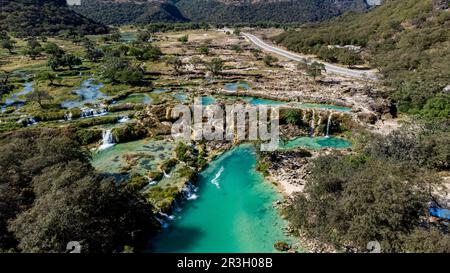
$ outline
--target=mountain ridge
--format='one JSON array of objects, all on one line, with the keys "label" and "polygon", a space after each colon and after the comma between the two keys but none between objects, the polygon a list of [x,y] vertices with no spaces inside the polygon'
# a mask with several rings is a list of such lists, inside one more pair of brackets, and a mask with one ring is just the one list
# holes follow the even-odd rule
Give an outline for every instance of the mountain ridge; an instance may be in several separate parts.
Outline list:
[{"label": "mountain ridge", "polygon": [[[350,10],[355,11],[362,11],[368,8],[366,0],[272,0],[268,1],[256,0],[146,0],[101,0],[85,1],[81,0],[81,5],[71,7],[76,11],[88,17],[99,20],[103,23],[117,25],[135,23],[158,22],[181,22],[185,21],[217,23],[253,23],[263,21],[267,21],[279,23],[322,21],[336,16]],[[153,15],[162,14],[167,15],[161,19]],[[152,8],[153,12],[145,12]],[[146,5],[140,7],[136,5]]]},{"label": "mountain ridge", "polygon": [[62,31],[66,31],[81,34],[97,34],[106,33],[109,29],[104,25],[79,14],[70,9],[65,0],[0,0],[1,11],[0,14],[0,31],[5,31],[14,33],[18,36],[51,35],[56,35]]}]

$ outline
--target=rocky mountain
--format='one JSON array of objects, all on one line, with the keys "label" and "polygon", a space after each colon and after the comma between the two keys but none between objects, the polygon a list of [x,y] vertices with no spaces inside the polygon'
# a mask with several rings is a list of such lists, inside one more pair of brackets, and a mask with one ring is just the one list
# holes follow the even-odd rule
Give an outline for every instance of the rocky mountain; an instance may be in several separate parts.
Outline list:
[{"label": "rocky mountain", "polygon": [[296,22],[308,22],[321,21],[341,14],[348,10],[359,11],[366,10],[369,6],[365,0],[89,0],[81,0],[81,6],[72,6],[74,10],[88,17],[99,20],[103,23],[108,24],[144,23],[153,22],[177,22],[184,21],[220,23],[242,23],[267,21],[283,23]]},{"label": "rocky mountain", "polygon": [[93,34],[104,33],[108,30],[105,25],[98,23],[79,14],[70,9],[67,5],[66,0],[0,0],[0,31],[7,31],[13,33],[18,36],[39,35],[55,35],[61,32],[71,32],[81,34]]}]

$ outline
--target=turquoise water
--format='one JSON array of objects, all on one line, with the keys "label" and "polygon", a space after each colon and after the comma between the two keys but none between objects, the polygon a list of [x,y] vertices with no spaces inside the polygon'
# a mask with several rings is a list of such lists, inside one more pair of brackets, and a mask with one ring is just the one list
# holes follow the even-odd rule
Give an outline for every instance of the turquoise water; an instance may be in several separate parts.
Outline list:
[{"label": "turquoise water", "polygon": [[251,87],[248,83],[242,82],[235,82],[233,83],[228,83],[224,85],[224,89],[228,91],[237,91],[238,89],[242,89],[247,90],[251,88]]},{"label": "turquoise water", "polygon": [[74,92],[79,96],[79,99],[77,100],[66,101],[61,104],[61,107],[66,108],[71,108],[80,107],[86,104],[94,104],[98,103],[103,99],[109,98],[108,96],[99,90],[104,86],[102,83],[94,83],[92,78],[87,80],[82,82],[81,87]]},{"label": "turquoise water", "polygon": [[210,105],[216,103],[216,99],[214,97],[208,96],[204,96],[206,97],[202,97],[201,104],[205,106]]},{"label": "turquoise water", "polygon": [[261,174],[255,171],[256,157],[253,147],[248,145],[242,145],[227,152],[212,162],[200,175],[198,195],[198,199],[185,202],[183,210],[176,215],[176,219],[170,223],[169,227],[154,239],[149,251],[169,253],[178,252],[198,253],[209,252],[245,253],[254,252],[266,253],[277,252],[272,245],[278,241],[290,242],[283,230],[286,222],[280,218],[279,214],[272,204],[275,200],[282,198],[269,182],[265,181]]},{"label": "turquoise water", "polygon": [[318,149],[329,148],[342,149],[349,148],[353,145],[349,141],[341,138],[331,137],[301,137],[288,141],[285,143],[280,143],[280,148],[283,149],[303,148]]}]

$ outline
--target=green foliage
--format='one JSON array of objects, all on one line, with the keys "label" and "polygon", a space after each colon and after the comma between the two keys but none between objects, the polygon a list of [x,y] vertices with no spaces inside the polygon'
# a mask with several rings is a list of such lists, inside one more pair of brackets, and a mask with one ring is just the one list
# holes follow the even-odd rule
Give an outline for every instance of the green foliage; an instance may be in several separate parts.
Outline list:
[{"label": "green foliage", "polygon": [[145,127],[137,125],[138,124],[127,124],[121,127],[115,128],[112,131],[112,135],[116,143],[120,143],[127,142],[144,138],[144,137],[148,136],[148,131]]},{"label": "green foliage", "polygon": [[125,187],[132,192],[138,192],[140,191],[149,184],[149,183],[148,179],[139,174],[133,174],[129,180],[126,184]]},{"label": "green foliage", "polygon": [[10,54],[14,53],[13,52],[15,42],[16,44],[15,40],[14,40],[5,33],[4,35],[1,35],[0,40],[0,46],[5,49],[7,49]]},{"label": "green foliage", "polygon": [[207,44],[203,44],[205,45],[201,45],[198,49],[198,52],[201,54],[205,55],[209,55],[210,52],[209,47]]},{"label": "green foliage", "polygon": [[198,69],[198,66],[201,64],[203,64],[203,62],[201,58],[197,56],[193,56],[189,61],[189,63],[195,68],[193,69]]},{"label": "green foliage", "polygon": [[72,9],[88,17],[108,25],[140,24],[145,24],[161,22],[161,23],[174,22],[183,22],[188,21],[174,5],[169,2],[155,2],[147,3],[143,2],[139,3],[129,2],[115,2],[107,1],[93,0],[91,1],[85,1],[81,6],[73,6]]},{"label": "green foliage", "polygon": [[27,48],[25,52],[25,54],[29,56],[32,60],[36,59],[36,57],[40,56],[41,52],[42,54],[43,49],[41,45],[35,38],[32,38],[27,41]]},{"label": "green foliage", "polygon": [[77,130],[76,134],[78,141],[79,139],[80,144],[85,145],[91,144],[99,141],[102,137],[102,131],[100,130],[86,129],[82,129],[84,130]]},{"label": "green foliage", "polygon": [[137,60],[145,60],[156,61],[160,59],[163,54],[160,48],[156,46],[154,46],[150,44],[146,44],[144,45],[139,45],[138,47],[134,47],[130,49],[129,53],[131,56],[135,56]]},{"label": "green foliage", "polygon": [[183,44],[187,44],[189,40],[188,35],[184,35],[177,40]]},{"label": "green foliage", "polygon": [[164,161],[160,164],[159,168],[162,172],[169,173],[175,167],[178,162],[178,160],[174,158],[171,158]]},{"label": "green foliage", "polygon": [[134,85],[138,84],[142,82],[144,78],[144,73],[142,69],[138,67],[132,65],[126,58],[122,57],[108,57],[104,62],[103,66],[102,75],[103,78],[110,81],[115,84],[122,83]]},{"label": "green foliage", "polygon": [[163,188],[159,186],[155,186],[157,187],[154,187],[149,190],[144,194],[147,199],[158,203],[154,205],[164,212],[169,212],[171,209],[173,203],[177,198],[179,195],[179,189],[176,187],[171,187]]},{"label": "green foliage", "polygon": [[53,98],[48,92],[48,91],[37,89],[34,90],[34,91],[26,95],[27,100],[31,102],[37,102],[42,109],[43,106],[43,101],[48,101],[53,99]]},{"label": "green foliage", "polygon": [[219,58],[214,58],[210,61],[205,63],[205,64],[207,71],[209,71],[214,75],[219,75],[222,71],[224,66],[223,61]]},{"label": "green foliage", "polygon": [[59,58],[63,56],[65,53],[65,51],[56,44],[54,43],[47,43],[44,47],[44,49],[43,49],[45,53],[50,55],[53,57]]},{"label": "green foliage", "polygon": [[297,125],[299,125],[301,122],[301,112],[296,109],[289,109],[282,111],[281,118],[282,116],[282,121],[288,124]]},{"label": "green foliage", "polygon": [[70,69],[68,70],[73,70],[74,66],[78,66],[82,64],[82,62],[80,58],[72,54],[70,54],[66,53],[58,57],[56,56],[51,56],[48,60],[47,65],[54,71],[55,71],[60,67],[67,67]]},{"label": "green foliage", "polygon": [[433,170],[445,170],[449,168],[450,151],[447,147],[448,139],[447,127],[437,128],[435,124],[432,130],[412,128],[404,128],[387,136],[375,135],[368,139],[363,140],[364,145],[360,154],[348,155],[333,154],[320,157],[314,160],[309,179],[305,186],[304,193],[297,194],[288,211],[292,223],[312,237],[337,246],[351,245],[364,251],[368,242],[376,240],[381,243],[381,251],[386,252],[403,252],[407,251],[434,252],[448,251],[449,236],[435,229],[428,230],[425,224],[426,212],[430,198],[430,189],[439,186],[439,181]]},{"label": "green foliage", "polygon": [[53,85],[55,80],[56,80],[56,75],[53,73],[46,71],[42,71],[37,75],[37,79],[43,81],[49,81],[49,84],[52,85]]},{"label": "green foliage", "polygon": [[[412,114],[421,114],[428,118],[442,118],[448,114],[448,100],[440,96],[448,84],[450,60],[445,56],[450,56],[450,47],[448,43],[450,32],[448,26],[450,19],[447,11],[432,10],[431,0],[406,0],[404,1],[390,1],[369,12],[361,14],[350,13],[319,25],[302,27],[299,31],[289,31],[278,36],[274,40],[291,50],[311,54],[315,54],[325,60],[335,62],[341,62],[351,66],[360,62],[360,56],[339,53],[334,49],[328,49],[328,45],[335,46],[356,45],[364,48],[366,59],[374,68],[380,69],[385,84],[393,90],[391,97],[396,103],[400,111]],[[427,110],[423,109],[428,102]]]},{"label": "green foliage", "polygon": [[13,1],[2,1],[2,15],[0,18],[0,30],[5,30],[19,37],[46,35],[52,36],[64,33],[78,34],[78,35],[107,33],[108,28],[101,24],[97,23],[70,10],[64,0],[41,0],[37,1],[29,0],[17,0]]},{"label": "green foliage", "polygon": [[278,62],[278,58],[274,56],[270,55],[266,55],[263,59],[263,61],[267,66],[271,67],[275,64],[274,63]]},{"label": "green foliage", "polygon": [[80,128],[85,128],[95,126],[97,125],[112,124],[117,122],[117,117],[106,116],[104,117],[96,117],[85,119],[84,119],[77,121],[76,126]]},{"label": "green foliage", "polygon": [[183,65],[183,63],[180,57],[176,56],[168,56],[165,61],[165,63],[169,66],[171,66],[175,73],[178,74],[181,72],[181,69]]}]

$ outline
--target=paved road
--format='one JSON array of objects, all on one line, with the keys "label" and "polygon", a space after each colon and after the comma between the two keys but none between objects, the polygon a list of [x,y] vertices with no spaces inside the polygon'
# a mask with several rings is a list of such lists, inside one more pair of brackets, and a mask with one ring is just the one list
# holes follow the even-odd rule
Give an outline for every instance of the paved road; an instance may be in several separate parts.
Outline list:
[{"label": "paved road", "polygon": [[[360,79],[377,80],[376,73],[372,70],[365,70],[365,71],[350,69],[323,62],[317,61],[324,64],[327,72],[335,73],[341,75]],[[254,35],[247,33],[241,33],[246,37],[252,42],[259,47],[263,49],[285,57],[292,60],[302,62],[307,62],[306,57],[287,51],[277,47],[272,46],[266,43]]]}]

